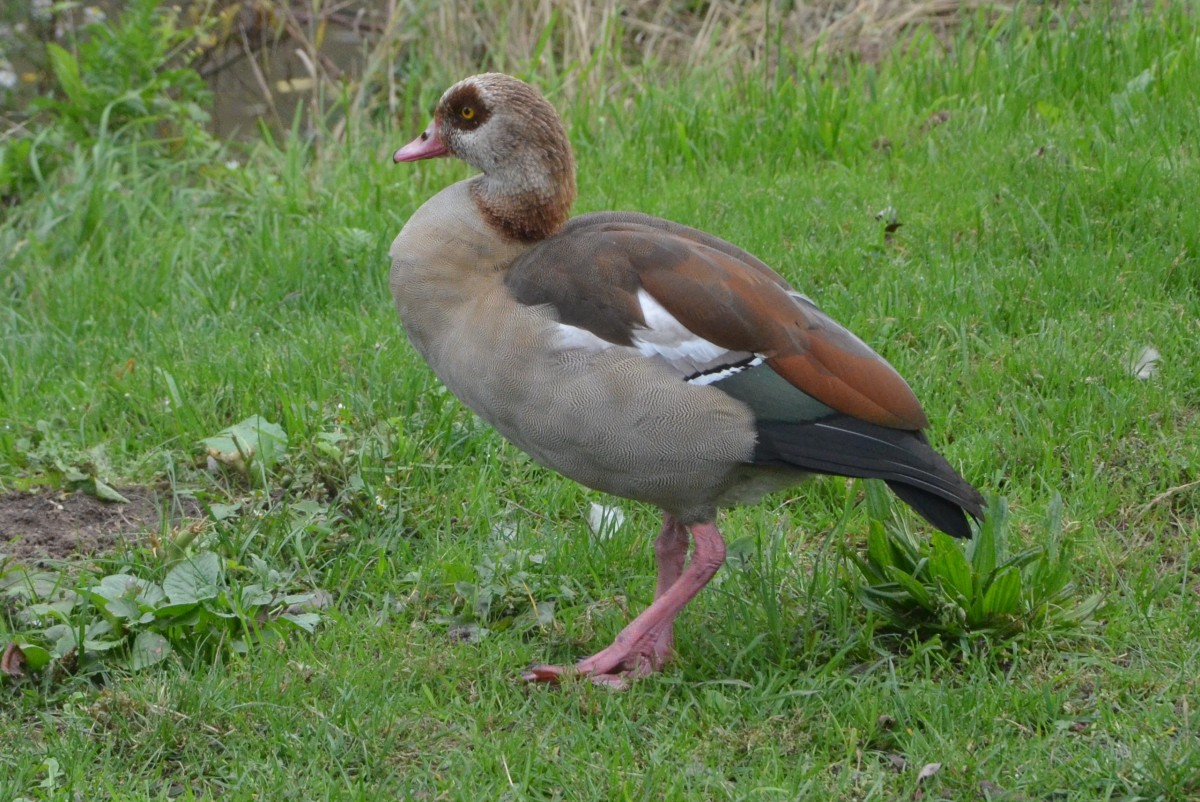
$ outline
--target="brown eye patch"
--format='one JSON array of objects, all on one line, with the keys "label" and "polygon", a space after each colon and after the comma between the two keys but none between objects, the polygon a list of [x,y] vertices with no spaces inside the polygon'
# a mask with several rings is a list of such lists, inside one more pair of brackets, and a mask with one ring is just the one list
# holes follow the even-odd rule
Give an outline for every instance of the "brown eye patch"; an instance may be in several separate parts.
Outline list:
[{"label": "brown eye patch", "polygon": [[492,113],[484,103],[476,87],[469,84],[456,90],[445,100],[445,124],[467,131],[473,130],[486,123]]}]

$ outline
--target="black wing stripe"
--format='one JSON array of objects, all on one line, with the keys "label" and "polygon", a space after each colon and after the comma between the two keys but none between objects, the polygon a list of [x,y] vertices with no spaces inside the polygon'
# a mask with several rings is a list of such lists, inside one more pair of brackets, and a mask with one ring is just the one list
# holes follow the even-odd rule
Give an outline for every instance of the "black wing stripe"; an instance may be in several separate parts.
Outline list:
[{"label": "black wing stripe", "polygon": [[945,459],[930,447],[923,435],[918,432],[888,428],[847,416],[837,415],[809,423],[759,421],[757,442],[752,460],[758,464],[786,465],[806,471],[862,478],[877,478],[886,481],[897,495],[935,526],[954,536],[965,537],[971,534],[965,515],[978,519],[982,518],[984,502],[978,491],[957,473]]}]

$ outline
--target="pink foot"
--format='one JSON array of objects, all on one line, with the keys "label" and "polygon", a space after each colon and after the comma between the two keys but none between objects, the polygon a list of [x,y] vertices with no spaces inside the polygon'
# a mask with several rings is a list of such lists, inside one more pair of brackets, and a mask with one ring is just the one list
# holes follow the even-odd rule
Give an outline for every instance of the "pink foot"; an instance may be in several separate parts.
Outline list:
[{"label": "pink foot", "polygon": [[595,684],[622,690],[628,687],[630,680],[642,678],[658,671],[673,657],[671,632],[669,630],[655,639],[647,638],[648,647],[635,645],[625,649],[619,645],[620,637],[610,646],[602,651],[571,666],[545,665],[534,665],[522,675],[527,682],[544,682],[557,683],[567,677],[586,677]]},{"label": "pink foot", "polygon": [[684,569],[682,565],[686,551],[688,530],[669,514],[655,549],[659,567],[659,582],[654,603],[620,632],[609,647],[571,666],[540,665],[532,667],[522,675],[529,682],[557,682],[567,676],[586,676],[595,684],[621,689],[627,687],[630,681],[658,671],[673,657],[673,621],[680,611],[709,580],[725,559],[725,546],[713,523],[696,524],[689,528],[696,547],[692,562]]},{"label": "pink foot", "polygon": [[[565,679],[583,675],[573,666],[540,665],[532,667],[522,675],[524,680],[528,682],[540,682],[557,684]],[[617,674],[595,674],[587,675],[588,679],[595,685],[608,687],[614,690],[624,690],[629,687],[631,678],[621,672]]]}]

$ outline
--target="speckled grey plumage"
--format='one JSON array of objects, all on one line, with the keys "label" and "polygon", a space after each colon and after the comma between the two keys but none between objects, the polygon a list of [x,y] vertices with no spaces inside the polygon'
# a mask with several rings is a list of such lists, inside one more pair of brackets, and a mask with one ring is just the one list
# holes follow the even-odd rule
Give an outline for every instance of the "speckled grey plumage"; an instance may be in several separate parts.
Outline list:
[{"label": "speckled grey plumage", "polygon": [[407,334],[439,378],[460,400],[538,462],[594,489],[658,505],[686,523],[712,519],[717,506],[727,501],[747,502],[800,476],[796,471],[747,472],[755,441],[753,417],[746,406],[716,388],[687,385],[658,364],[624,347],[590,351],[551,348],[556,320],[547,308],[517,306],[504,286],[502,267],[530,246],[497,238],[469,201],[469,179],[443,190],[414,214],[392,244],[390,287]]}]

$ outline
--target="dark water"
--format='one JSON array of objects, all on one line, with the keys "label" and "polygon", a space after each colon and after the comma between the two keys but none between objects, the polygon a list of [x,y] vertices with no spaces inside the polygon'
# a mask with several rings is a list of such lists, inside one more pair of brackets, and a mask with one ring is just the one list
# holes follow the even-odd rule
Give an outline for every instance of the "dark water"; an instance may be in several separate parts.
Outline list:
[{"label": "dark water", "polygon": [[253,64],[244,54],[238,59],[242,46],[226,46],[221,55],[231,60],[229,66],[211,75],[209,85],[213,94],[212,129],[220,138],[242,138],[258,136],[260,122],[276,133],[289,129],[299,109],[301,133],[313,125],[312,112],[322,113],[338,95],[342,82],[358,75],[365,60],[365,49],[368,45],[364,34],[351,28],[329,24],[319,50],[321,60],[315,78],[306,61],[296,52],[302,45],[293,41],[283,41],[265,48],[255,55]]}]

